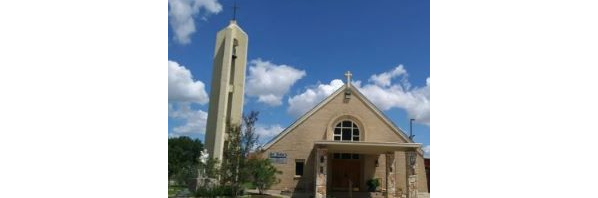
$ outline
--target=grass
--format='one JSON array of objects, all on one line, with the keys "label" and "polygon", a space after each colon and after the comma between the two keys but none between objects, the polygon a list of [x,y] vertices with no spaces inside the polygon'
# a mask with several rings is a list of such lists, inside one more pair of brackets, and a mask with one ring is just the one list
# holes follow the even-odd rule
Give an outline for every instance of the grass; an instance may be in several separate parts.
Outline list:
[{"label": "grass", "polygon": [[[168,197],[174,197],[177,193],[186,188],[183,186],[168,186]],[[252,194],[248,194],[241,197],[246,198],[283,198],[279,196],[266,195]],[[253,187],[250,183],[243,185],[246,187]]]},{"label": "grass", "polygon": [[252,182],[246,182],[248,183],[244,183],[242,186],[247,189],[255,189],[256,188],[253,184]]},{"label": "grass", "polygon": [[177,192],[184,189],[184,187],[182,186],[169,186],[168,189],[168,196],[170,197],[176,195]]}]

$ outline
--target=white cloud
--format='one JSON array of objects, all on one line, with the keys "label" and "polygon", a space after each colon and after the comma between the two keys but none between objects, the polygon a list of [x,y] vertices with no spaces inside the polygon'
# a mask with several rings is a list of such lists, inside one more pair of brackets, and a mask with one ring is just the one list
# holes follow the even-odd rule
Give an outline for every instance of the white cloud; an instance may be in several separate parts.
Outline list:
[{"label": "white cloud", "polygon": [[407,73],[403,66],[404,65],[399,65],[394,69],[388,72],[386,72],[379,74],[375,74],[370,77],[369,81],[373,82],[377,85],[382,86],[389,86],[391,83],[391,79],[395,77],[403,75],[406,76]]},{"label": "white cloud", "polygon": [[256,125],[255,131],[260,137],[260,139],[268,139],[276,135],[277,135],[285,129],[280,126],[281,125],[276,124],[274,125],[265,126],[261,125]]},{"label": "white cloud", "polygon": [[249,74],[247,78],[246,93],[249,96],[258,97],[258,101],[272,106],[277,106],[282,104],[282,98],[289,90],[294,83],[306,75],[305,71],[296,69],[294,67],[286,65],[277,65],[267,61],[262,61],[261,59],[258,59],[250,61]]},{"label": "white cloud", "polygon": [[[420,87],[412,87],[407,77],[408,75],[402,64],[389,71],[372,75],[369,79],[367,84],[363,85],[362,81],[353,81],[352,85],[357,88],[377,107],[384,111],[394,108],[400,108],[405,110],[410,118],[414,118],[417,123],[430,124],[430,78],[428,77],[426,81],[426,86]],[[298,95],[290,97],[288,101],[289,105],[288,111],[291,115],[298,116],[306,112],[312,108],[325,98],[331,94],[344,84],[341,80],[335,79],[329,85],[325,84],[320,84],[313,88],[309,88],[304,92]],[[401,77],[400,82],[393,84],[393,79]]]},{"label": "white cloud", "polygon": [[424,156],[428,158],[430,157],[430,145],[426,145],[428,146],[424,146],[422,149],[424,152]]},{"label": "white cloud", "polygon": [[194,17],[199,14],[201,9],[205,10],[204,16],[201,16],[204,20],[206,15],[219,13],[222,9],[222,7],[217,0],[169,0],[169,23],[173,30],[175,35],[174,40],[181,44],[187,44],[191,42],[190,36],[196,31]]},{"label": "white cloud", "polygon": [[208,94],[206,92],[204,83],[200,81],[194,81],[191,72],[183,66],[176,62],[168,60],[168,94],[169,102],[189,102],[193,103],[206,104],[209,100]]},{"label": "white cloud", "polygon": [[201,110],[192,110],[190,103],[180,103],[175,105],[173,104],[169,104],[169,117],[176,119],[180,119],[184,120],[184,124],[173,128],[170,136],[176,137],[177,136],[184,135],[201,134],[205,134],[208,113]]},{"label": "white cloud", "polygon": [[289,104],[288,113],[295,116],[299,116],[303,114],[311,109],[325,98],[331,94],[339,88],[344,85],[343,81],[339,79],[334,79],[328,84],[320,84],[315,87],[309,88],[304,92],[298,95],[293,96],[288,99]]},{"label": "white cloud", "polygon": [[[406,110],[409,117],[414,119],[419,123],[430,124],[430,78],[428,77],[426,81],[426,86],[411,88],[411,85],[407,79],[407,73],[401,64],[391,71],[379,74],[372,75],[369,80],[370,84],[367,84],[362,87],[358,85],[355,86],[373,103],[380,109],[385,111],[394,108],[400,108]],[[392,79],[401,76],[403,77],[400,83],[393,84]]]}]

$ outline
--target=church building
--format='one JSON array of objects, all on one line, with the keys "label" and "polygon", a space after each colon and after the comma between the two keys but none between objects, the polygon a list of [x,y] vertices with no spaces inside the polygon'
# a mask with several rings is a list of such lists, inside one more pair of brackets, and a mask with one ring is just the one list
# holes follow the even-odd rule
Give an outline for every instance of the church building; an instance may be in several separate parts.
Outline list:
[{"label": "church building", "polygon": [[423,152],[419,143],[415,143],[407,137],[403,131],[396,126],[357,89],[350,85],[350,73],[347,72],[347,83],[302,116],[290,126],[264,146],[262,152],[264,156],[270,158],[278,170],[283,172],[279,177],[281,181],[272,188],[291,192],[293,197],[311,194],[322,198],[332,195],[336,197],[349,197],[349,193],[355,197],[368,191],[367,181],[371,179],[378,179],[382,190],[386,192],[386,197],[417,197],[419,193],[421,198],[428,194],[427,181],[424,164]]},{"label": "church building", "polygon": [[[357,89],[351,85],[351,73],[347,71],[345,84],[302,116],[264,146],[260,152],[263,158],[268,158],[282,174],[278,175],[280,182],[274,185],[271,189],[288,193],[293,197],[314,197],[319,198],[332,197],[404,197],[408,198],[429,197],[423,154],[420,143],[415,143]],[[230,25],[218,33],[214,59],[214,69],[206,135],[206,144],[211,156],[221,159],[226,123],[239,123],[241,118],[248,37],[233,19]],[[369,180],[378,180],[380,184],[378,195],[367,192]]]}]

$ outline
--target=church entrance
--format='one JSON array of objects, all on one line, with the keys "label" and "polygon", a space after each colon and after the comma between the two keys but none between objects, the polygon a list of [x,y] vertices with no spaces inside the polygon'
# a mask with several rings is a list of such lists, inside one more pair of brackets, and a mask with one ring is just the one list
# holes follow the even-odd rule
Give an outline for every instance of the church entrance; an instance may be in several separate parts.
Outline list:
[{"label": "church entrance", "polygon": [[331,162],[331,186],[333,191],[341,191],[348,192],[350,187],[352,191],[360,191],[361,175],[362,170],[361,167],[360,154],[342,153],[334,153]]}]

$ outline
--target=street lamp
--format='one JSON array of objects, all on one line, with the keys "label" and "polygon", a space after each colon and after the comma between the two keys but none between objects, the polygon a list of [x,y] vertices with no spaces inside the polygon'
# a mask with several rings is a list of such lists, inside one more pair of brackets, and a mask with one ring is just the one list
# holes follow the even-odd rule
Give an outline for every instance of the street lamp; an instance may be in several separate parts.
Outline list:
[{"label": "street lamp", "polygon": [[416,119],[411,118],[410,121],[410,134],[409,138],[412,142],[415,135],[412,134],[412,122]]}]

